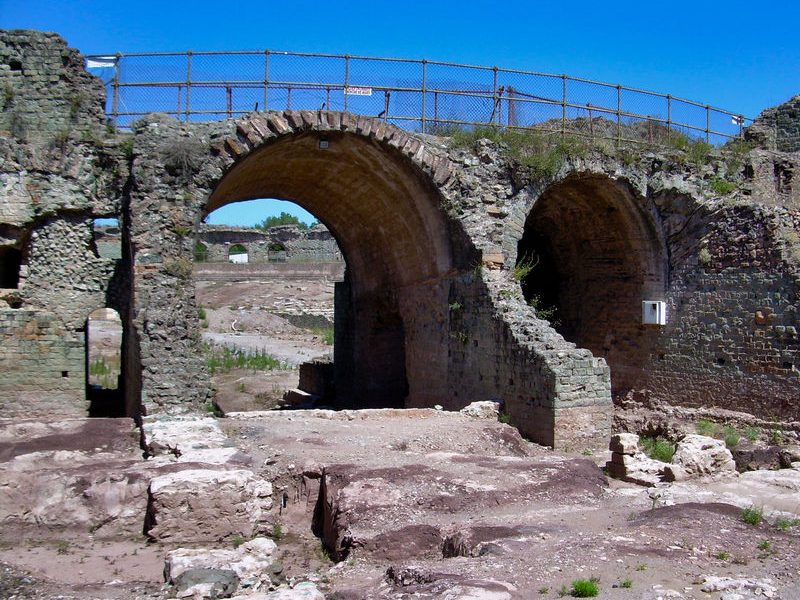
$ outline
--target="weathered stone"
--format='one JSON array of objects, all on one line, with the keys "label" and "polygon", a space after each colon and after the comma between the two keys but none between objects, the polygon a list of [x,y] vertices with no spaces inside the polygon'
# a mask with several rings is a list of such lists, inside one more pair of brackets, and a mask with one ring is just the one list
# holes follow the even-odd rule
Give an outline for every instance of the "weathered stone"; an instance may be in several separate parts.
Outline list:
[{"label": "weathered stone", "polygon": [[234,573],[239,580],[264,580],[269,582],[269,570],[275,560],[276,544],[268,538],[254,538],[233,549],[179,548],[169,552],[165,561],[164,574],[167,582],[176,585],[182,575],[188,571],[200,569],[210,569],[228,571]]},{"label": "weathered stone", "polygon": [[631,433],[619,433],[612,436],[609,445],[609,449],[614,453],[626,455],[633,455],[639,452],[638,441],[639,443],[639,436]]},{"label": "weathered stone", "polygon": [[671,462],[681,468],[687,477],[716,476],[714,475],[727,476],[736,475],[736,465],[730,452],[725,446],[724,441],[695,434],[689,434],[677,443],[676,450]]},{"label": "weathered stone", "polygon": [[481,401],[477,402],[474,402],[460,410],[461,413],[470,416],[480,418],[489,418],[496,419],[499,417],[500,407],[500,403],[491,401]]},{"label": "weathered stone", "polygon": [[198,542],[217,541],[236,535],[248,538],[262,530],[268,512],[272,505],[272,486],[269,482],[257,479],[252,472],[245,470],[226,471],[203,469],[189,469],[156,477],[151,480],[148,491],[148,502],[145,532],[150,538],[173,542]]}]

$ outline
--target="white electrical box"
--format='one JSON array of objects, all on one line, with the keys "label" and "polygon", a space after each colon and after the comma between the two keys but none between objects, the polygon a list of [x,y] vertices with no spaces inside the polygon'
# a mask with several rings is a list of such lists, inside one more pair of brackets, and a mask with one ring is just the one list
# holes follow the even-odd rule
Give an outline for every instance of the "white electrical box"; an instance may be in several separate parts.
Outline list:
[{"label": "white electrical box", "polygon": [[647,300],[642,302],[642,323],[648,325],[657,325],[662,326],[666,324],[666,303],[663,301],[657,301]]}]

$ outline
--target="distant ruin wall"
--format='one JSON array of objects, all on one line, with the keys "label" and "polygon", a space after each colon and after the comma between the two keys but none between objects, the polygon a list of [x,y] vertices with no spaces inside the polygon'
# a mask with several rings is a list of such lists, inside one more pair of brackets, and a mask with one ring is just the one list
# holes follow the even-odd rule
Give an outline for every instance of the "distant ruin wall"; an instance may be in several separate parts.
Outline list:
[{"label": "distant ruin wall", "polygon": [[746,132],[746,137],[766,149],[781,152],[800,152],[800,94],[778,106],[764,110]]},{"label": "distant ruin wall", "polygon": [[343,257],[334,237],[323,225],[318,224],[308,230],[292,225],[275,226],[267,230],[211,225],[202,225],[197,236],[197,242],[202,245],[196,247],[195,257],[198,262],[228,262],[232,246],[242,245],[247,252],[247,263],[288,262],[341,262]]}]

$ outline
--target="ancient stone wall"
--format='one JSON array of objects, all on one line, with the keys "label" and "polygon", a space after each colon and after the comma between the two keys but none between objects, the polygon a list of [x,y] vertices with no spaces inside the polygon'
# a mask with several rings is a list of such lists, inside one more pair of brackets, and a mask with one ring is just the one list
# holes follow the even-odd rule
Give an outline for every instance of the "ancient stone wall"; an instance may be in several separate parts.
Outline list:
[{"label": "ancient stone wall", "polygon": [[0,115],[0,256],[6,289],[0,289],[0,320],[3,339],[0,357],[0,388],[4,401],[3,414],[85,415],[90,403],[86,400],[85,323],[91,310],[109,306],[123,313],[131,292],[119,262],[99,257],[92,232],[94,218],[120,215],[122,181],[128,176],[119,141],[106,130],[104,110],[105,93],[101,82],[84,71],[82,57],[55,35],[37,32],[5,31],[0,33],[0,90],[3,94]]},{"label": "ancient stone wall", "polygon": [[[577,448],[597,444],[610,431],[611,397],[635,393],[677,404],[709,404],[746,409],[770,417],[800,419],[798,323],[800,192],[792,176],[798,164],[794,155],[765,150],[713,156],[700,164],[679,152],[625,151],[603,146],[565,157],[550,173],[535,172],[509,158],[506,147],[485,140],[461,149],[442,139],[415,136],[375,119],[326,111],[252,114],[234,121],[184,124],[158,114],[139,121],[130,135],[105,131],[100,86],[81,71],[78,56],[57,38],[44,34],[3,32],[0,83],[25,92],[26,103],[41,101],[44,125],[32,136],[14,134],[12,112],[32,116],[26,105],[9,103],[0,126],[9,128],[0,141],[0,246],[4,280],[17,286],[0,291],[3,351],[0,355],[0,386],[8,412],[75,414],[87,409],[82,380],[72,374],[85,369],[83,327],[89,311],[106,305],[119,310],[123,325],[123,365],[128,413],[196,410],[211,398],[202,355],[192,272],[195,246],[202,217],[222,205],[251,197],[292,197],[328,225],[347,259],[348,278],[336,287],[335,375],[338,400],[343,406],[442,405],[453,410],[477,400],[500,400],[513,423],[534,441]],[[122,232],[120,259],[101,258],[91,228],[97,217],[118,217]],[[643,299],[665,302],[666,325],[643,325],[640,312]],[[524,276],[516,267],[522,250],[541,258]],[[305,240],[313,247],[330,243],[313,229]],[[46,70],[59,100],[46,100]],[[63,102],[75,90],[83,92],[81,102]]]},{"label": "ancient stone wall", "polygon": [[755,120],[746,132],[747,138],[758,144],[763,149],[782,152],[800,152],[800,95],[796,95],[781,105],[764,110]]},{"label": "ancient stone wall", "polygon": [[293,225],[275,226],[266,231],[250,228],[238,228],[216,225],[204,225],[200,227],[197,240],[202,245],[201,252],[195,252],[196,259],[205,262],[228,262],[231,246],[240,245],[246,249],[249,263],[284,262],[338,262],[343,260],[337,244],[331,233],[320,223],[309,229],[303,229]]}]

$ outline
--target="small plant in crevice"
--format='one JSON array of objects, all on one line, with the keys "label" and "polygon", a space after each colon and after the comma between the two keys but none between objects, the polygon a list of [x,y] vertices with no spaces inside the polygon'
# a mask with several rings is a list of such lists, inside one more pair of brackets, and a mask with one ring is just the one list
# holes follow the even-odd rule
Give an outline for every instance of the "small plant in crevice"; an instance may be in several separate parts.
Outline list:
[{"label": "small plant in crevice", "polygon": [[652,459],[667,463],[671,461],[675,451],[675,446],[667,440],[658,437],[646,436],[641,436],[639,443],[644,453]]},{"label": "small plant in crevice", "polygon": [[721,177],[715,177],[709,181],[709,188],[717,194],[722,196],[730,194],[737,188],[737,184]]},{"label": "small plant in crevice", "polygon": [[199,168],[204,154],[204,150],[202,144],[198,141],[192,138],[181,138],[165,144],[161,147],[162,158],[165,170],[171,175],[184,182],[188,182]]},{"label": "small plant in crevice", "polygon": [[628,589],[632,588],[633,584],[633,581],[629,578],[626,579],[621,581],[619,585],[620,588]]},{"label": "small plant in crevice", "polygon": [[698,256],[698,263],[702,266],[707,266],[711,264],[712,258],[710,251],[706,247],[699,249]]},{"label": "small plant in crevice", "polygon": [[742,521],[750,525],[756,526],[762,523],[763,517],[763,509],[753,506],[742,509],[741,517]]},{"label": "small plant in crevice", "polygon": [[550,587],[545,586],[538,588],[538,594],[543,595],[547,595],[549,592]]},{"label": "small plant in crevice", "polygon": [[3,89],[2,96],[2,110],[6,110],[13,102],[15,97],[15,92],[13,87],[8,83],[6,83]]},{"label": "small plant in crevice", "polygon": [[462,304],[457,301],[453,301],[455,302],[452,302],[448,305],[449,311],[455,313],[459,312],[463,308]]},{"label": "small plant in crevice", "polygon": [[241,535],[237,534],[231,537],[231,543],[234,549],[238,548],[240,546],[245,542],[245,538]]},{"label": "small plant in crevice", "polygon": [[191,277],[193,269],[192,262],[186,259],[178,257],[180,258],[169,258],[165,260],[163,264],[164,272],[179,279],[187,279]]},{"label": "small plant in crevice", "polygon": [[515,265],[512,270],[512,276],[516,281],[521,282],[528,277],[534,268],[539,264],[539,257],[523,256]]},{"label": "small plant in crevice", "polygon": [[281,524],[276,522],[277,523],[273,524],[271,535],[272,539],[278,542],[284,537],[284,533]]},{"label": "small plant in crevice", "polygon": [[451,338],[457,341],[463,345],[467,344],[469,340],[467,333],[463,331],[451,332]]},{"label": "small plant in crevice", "polygon": [[720,551],[714,556],[719,560],[724,561],[728,561],[730,558],[730,553],[726,551]]},{"label": "small plant in crevice", "polygon": [[510,424],[512,420],[512,415],[508,412],[504,411],[498,414],[498,421],[501,423],[506,424]]}]

